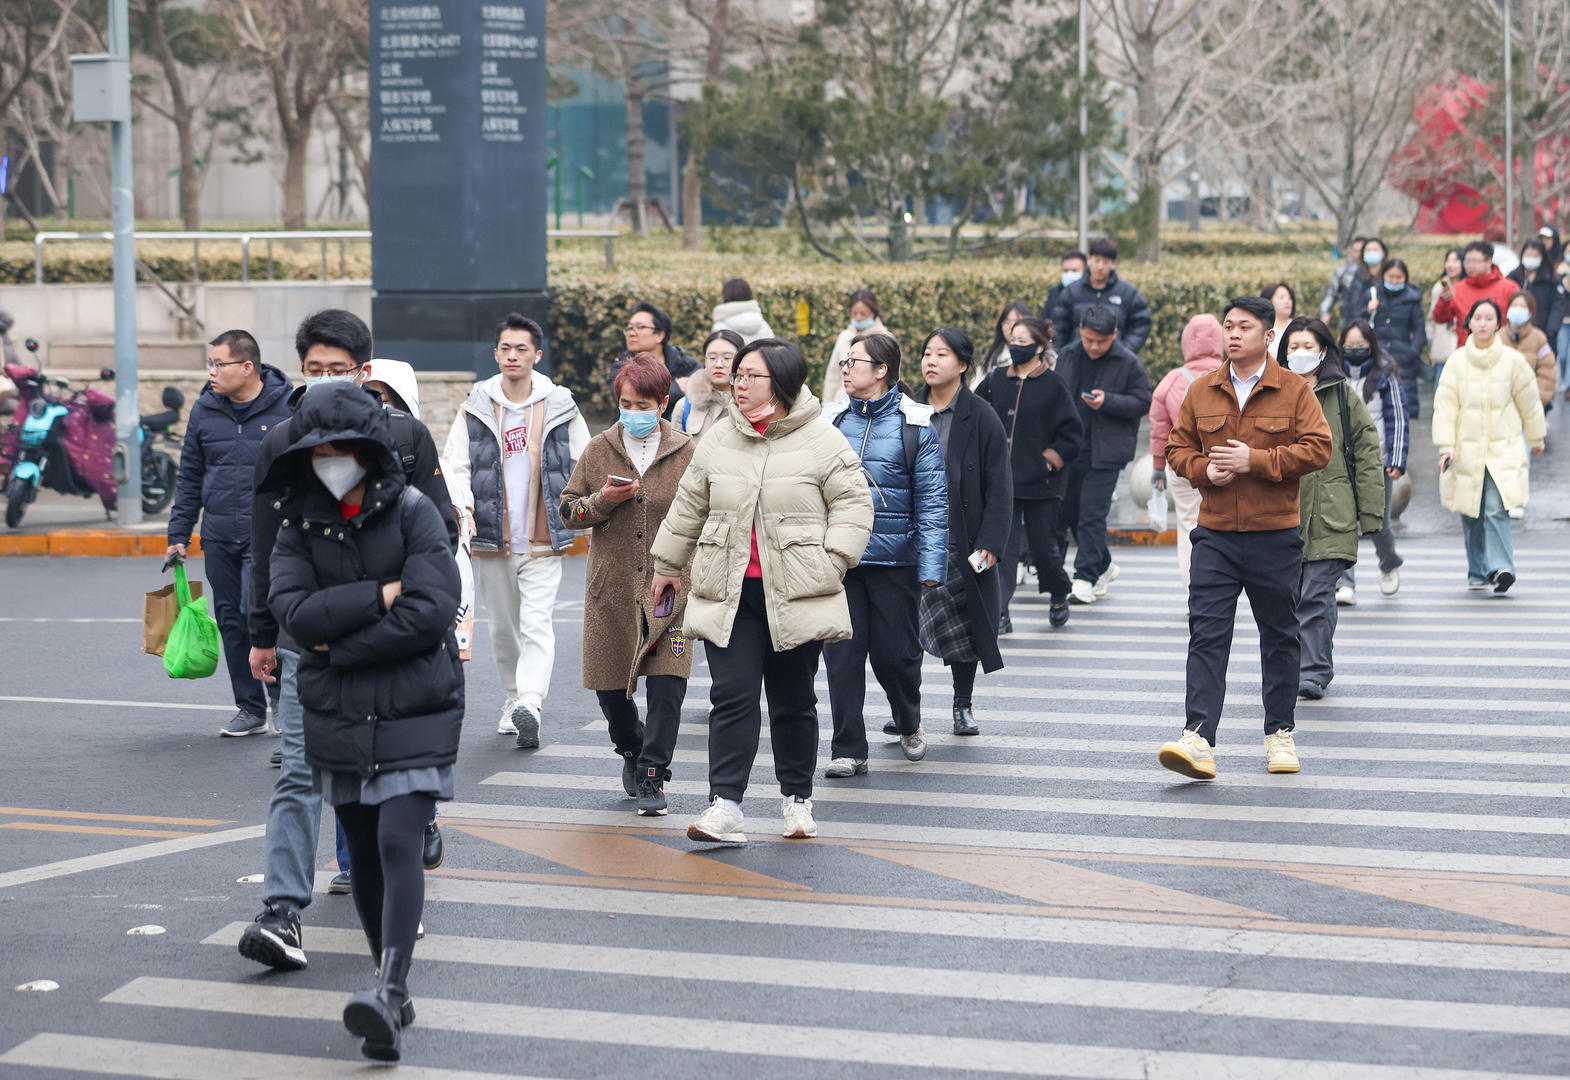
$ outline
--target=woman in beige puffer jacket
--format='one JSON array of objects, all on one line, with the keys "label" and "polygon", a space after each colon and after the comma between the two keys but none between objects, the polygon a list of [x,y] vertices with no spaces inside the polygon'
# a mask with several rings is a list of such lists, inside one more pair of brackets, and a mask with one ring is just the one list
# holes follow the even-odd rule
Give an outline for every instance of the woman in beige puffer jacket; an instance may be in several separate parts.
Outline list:
[{"label": "woman in beige puffer jacket", "polygon": [[872,501],[859,459],[836,429],[821,417],[819,401],[805,387],[806,363],[796,346],[765,338],[747,345],[734,361],[728,413],[701,442],[651,550],[655,566],[652,594],[681,587],[680,574],[690,563],[691,590],[684,620],[688,634],[704,640],[712,680],[709,740],[711,805],[688,829],[690,839],[713,842],[746,842],[740,805],[761,734],[760,690],[767,689],[776,773],[784,797],[785,837],[816,836],[810,800],[819,737],[814,683],[823,642],[850,639],[852,628],[842,578],[860,559],[873,527]]}]

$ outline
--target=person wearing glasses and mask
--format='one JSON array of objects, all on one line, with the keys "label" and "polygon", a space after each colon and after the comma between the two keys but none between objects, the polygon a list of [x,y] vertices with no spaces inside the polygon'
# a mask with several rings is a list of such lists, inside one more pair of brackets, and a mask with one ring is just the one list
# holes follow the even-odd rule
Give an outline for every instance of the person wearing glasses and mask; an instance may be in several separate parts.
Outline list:
[{"label": "person wearing glasses and mask", "polygon": [[291,383],[281,370],[261,362],[259,346],[250,332],[236,329],[219,334],[209,345],[207,364],[209,383],[189,412],[175,497],[169,520],[166,557],[185,557],[192,533],[200,527],[207,585],[223,642],[223,652],[237,711],[219,733],[238,738],[266,731],[269,691],[252,673],[249,661],[251,643],[246,622],[245,586],[251,569],[252,480],[262,441],[272,427],[288,420]]},{"label": "person wearing glasses and mask", "polygon": [[624,328],[625,348],[611,364],[608,381],[613,384],[622,366],[635,354],[647,352],[663,360],[671,378],[670,400],[674,406],[687,391],[690,377],[701,368],[698,361],[670,341],[673,325],[670,316],[654,304],[645,302],[634,307]]},{"label": "person wearing glasses and mask", "polygon": [[[651,549],[655,572],[648,595],[654,599],[687,593],[684,623],[688,636],[704,640],[711,677],[709,731],[709,806],[688,826],[687,837],[699,842],[746,843],[741,805],[761,735],[760,691],[767,694],[775,772],[783,797],[784,837],[801,839],[818,835],[811,801],[818,742],[815,678],[824,642],[849,640],[853,625],[842,579],[861,559],[873,528],[873,504],[859,457],[821,413],[820,403],[805,387],[807,365],[798,347],[773,338],[747,344],[734,362],[727,417],[699,444]],[[690,591],[682,577],[690,569]]]}]

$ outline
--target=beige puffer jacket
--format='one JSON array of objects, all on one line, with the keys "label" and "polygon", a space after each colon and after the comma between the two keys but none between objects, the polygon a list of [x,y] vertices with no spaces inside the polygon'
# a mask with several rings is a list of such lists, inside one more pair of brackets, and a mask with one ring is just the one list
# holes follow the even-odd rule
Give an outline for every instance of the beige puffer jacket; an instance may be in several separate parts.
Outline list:
[{"label": "beige puffer jacket", "polygon": [[1497,335],[1487,350],[1478,349],[1471,339],[1448,359],[1435,394],[1433,409],[1433,443],[1439,454],[1452,453],[1454,463],[1440,475],[1441,503],[1446,509],[1472,518],[1480,515],[1485,473],[1492,476],[1506,510],[1527,506],[1529,492],[1527,455],[1523,440],[1535,447],[1545,442],[1546,426],[1535,373],[1521,353],[1509,347]]},{"label": "beige puffer jacket", "polygon": [[691,592],[684,617],[688,635],[728,646],[756,531],[772,645],[778,652],[810,642],[850,639],[852,629],[842,581],[845,572],[859,562],[872,530],[874,508],[860,460],[841,434],[821,416],[820,402],[803,387],[790,411],[759,434],[730,401],[725,415],[701,441],[651,550],[658,572],[676,577],[691,563]]}]

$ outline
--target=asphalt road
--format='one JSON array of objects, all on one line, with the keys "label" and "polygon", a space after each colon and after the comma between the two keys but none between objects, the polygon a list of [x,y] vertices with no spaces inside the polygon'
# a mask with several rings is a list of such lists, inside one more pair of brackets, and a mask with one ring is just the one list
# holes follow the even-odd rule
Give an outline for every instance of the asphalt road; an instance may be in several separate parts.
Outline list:
[{"label": "asphalt road", "polygon": [[[1570,848],[1567,844],[1570,576],[1563,530],[1533,529],[1519,538],[1520,583],[1506,600],[1467,594],[1458,537],[1408,539],[1402,592],[1381,600],[1369,569],[1360,606],[1343,612],[1332,696],[1299,710],[1300,775],[1264,772],[1256,642],[1243,609],[1215,784],[1188,784],[1155,765],[1155,747],[1180,729],[1185,634],[1172,550],[1122,550],[1112,596],[1053,633],[1033,593],[1016,600],[1004,671],[979,679],[980,738],[949,736],[947,676],[930,662],[925,713],[933,749],[918,766],[878,742],[868,777],[818,784],[819,840],[783,842],[766,738],[746,805],[750,846],[699,849],[682,832],[704,801],[706,678],[699,651],[665,820],[634,817],[591,694],[577,686],[583,562],[571,561],[557,612],[558,654],[540,751],[521,752],[493,731],[501,694],[480,623],[454,804],[443,806],[448,861],[428,878],[427,927],[411,980],[420,1019],[406,1037],[404,1075],[426,1079],[727,1074],[759,1078],[956,1076],[1461,1078],[1570,1075]],[[260,907],[260,874],[272,739],[216,737],[230,711],[223,681],[175,682],[138,650],[140,594],[160,583],[156,560],[0,559],[0,1077],[21,1080],[97,1075],[178,1078],[342,1077],[361,1072],[356,1044],[336,1020],[346,995],[372,979],[350,900],[321,893],[306,913],[307,971],[274,976],[239,957],[232,943]],[[330,826],[319,851],[319,891],[333,868]],[[873,691],[869,727],[888,715]]]}]

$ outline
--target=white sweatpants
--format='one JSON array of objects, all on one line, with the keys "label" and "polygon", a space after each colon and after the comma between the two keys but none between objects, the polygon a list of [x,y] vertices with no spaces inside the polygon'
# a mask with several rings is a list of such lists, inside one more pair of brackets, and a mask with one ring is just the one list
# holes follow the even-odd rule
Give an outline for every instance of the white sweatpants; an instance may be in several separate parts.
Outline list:
[{"label": "white sweatpants", "polygon": [[1201,493],[1184,478],[1169,467],[1166,471],[1167,481],[1176,508],[1177,520],[1176,528],[1179,569],[1183,587],[1187,591],[1190,581],[1190,563],[1192,546],[1189,534],[1197,525],[1201,504]]},{"label": "white sweatpants", "polygon": [[541,711],[549,685],[556,650],[552,614],[563,572],[563,558],[550,556],[533,558],[515,555],[476,555],[472,562],[478,600],[489,616],[493,650],[500,680],[507,696]]}]

